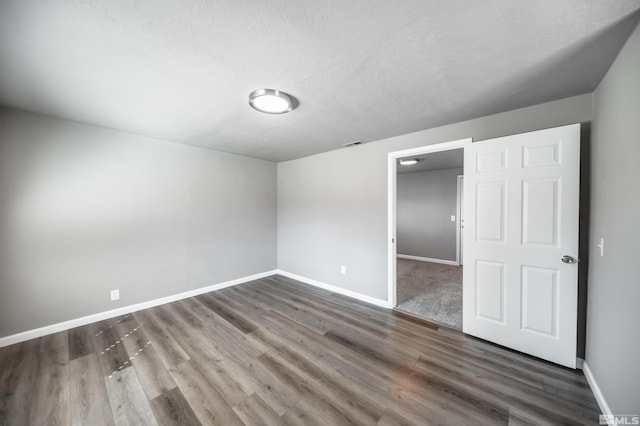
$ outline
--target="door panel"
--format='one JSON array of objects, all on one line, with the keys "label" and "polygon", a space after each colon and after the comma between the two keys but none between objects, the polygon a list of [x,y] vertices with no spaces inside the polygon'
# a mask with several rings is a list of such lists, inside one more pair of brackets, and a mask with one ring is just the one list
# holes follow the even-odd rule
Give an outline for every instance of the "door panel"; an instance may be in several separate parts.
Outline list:
[{"label": "door panel", "polygon": [[558,271],[556,270],[526,266],[522,266],[522,330],[545,334],[552,337],[557,337],[557,277]]},{"label": "door panel", "polygon": [[465,225],[463,287],[463,332],[557,363],[574,368],[576,359],[577,281],[577,265],[561,263],[562,255],[578,256],[579,138],[580,128],[577,124],[473,143],[465,148]]},{"label": "door panel", "polygon": [[522,193],[523,201],[523,218],[522,222],[523,240],[523,244],[540,244],[557,246],[557,232],[559,212],[558,193],[558,179],[538,179],[536,180],[524,180]]},{"label": "door panel", "polygon": [[476,316],[502,323],[504,323],[505,301],[504,285],[505,279],[505,266],[503,263],[488,261],[476,260],[476,291],[477,295],[476,302]]},{"label": "door panel", "polygon": [[535,146],[523,146],[523,168],[542,166],[560,165],[559,153],[560,143],[558,142],[554,142],[549,144],[542,144]]},{"label": "door panel", "polygon": [[478,173],[490,172],[505,170],[506,158],[506,153],[504,149],[501,149],[490,152],[482,153],[477,153],[475,160],[476,165],[476,169]]},{"label": "door panel", "polygon": [[505,184],[501,182],[488,183],[478,184],[476,188],[477,194],[476,223],[478,224],[476,228],[476,237],[477,241],[493,242],[504,242],[506,226],[505,219],[505,207],[506,203],[505,196]]}]

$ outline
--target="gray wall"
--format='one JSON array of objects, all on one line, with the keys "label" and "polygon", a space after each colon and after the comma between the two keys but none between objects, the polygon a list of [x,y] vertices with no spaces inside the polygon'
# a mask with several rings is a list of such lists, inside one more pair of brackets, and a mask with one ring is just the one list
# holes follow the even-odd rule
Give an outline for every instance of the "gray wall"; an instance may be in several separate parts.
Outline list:
[{"label": "gray wall", "polygon": [[451,216],[457,216],[457,176],[463,174],[463,168],[399,174],[397,178],[397,252],[400,254],[452,261],[456,261],[456,222],[451,222]]},{"label": "gray wall", "polygon": [[[417,147],[470,137],[480,140],[579,122],[588,122],[591,118],[591,94],[575,97],[400,136],[358,146],[329,152],[278,164],[278,267],[283,270],[383,300],[387,299],[387,152]],[[340,264],[347,265],[347,275],[340,274]]]},{"label": "gray wall", "polygon": [[[0,108],[0,337],[46,325],[182,292],[274,269],[276,265],[276,165],[272,163],[20,112]],[[120,288],[120,301],[110,303],[109,290]]]},{"label": "gray wall", "polygon": [[[640,414],[640,370],[637,365],[640,358],[640,274],[638,268],[638,258],[640,239],[638,220],[640,209],[640,168],[638,164],[640,151],[640,27],[636,29],[593,95],[594,113],[592,122],[591,229],[586,360],[613,412],[623,414]],[[600,256],[596,245],[600,236],[605,238],[604,257]]]}]

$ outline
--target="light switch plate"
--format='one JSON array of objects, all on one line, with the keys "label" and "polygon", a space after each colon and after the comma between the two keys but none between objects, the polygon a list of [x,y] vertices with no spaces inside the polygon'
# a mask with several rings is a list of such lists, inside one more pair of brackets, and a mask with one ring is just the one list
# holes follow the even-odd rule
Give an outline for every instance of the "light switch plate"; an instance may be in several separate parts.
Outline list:
[{"label": "light switch plate", "polygon": [[601,237],[598,244],[596,246],[599,248],[600,256],[604,256],[604,238]]}]

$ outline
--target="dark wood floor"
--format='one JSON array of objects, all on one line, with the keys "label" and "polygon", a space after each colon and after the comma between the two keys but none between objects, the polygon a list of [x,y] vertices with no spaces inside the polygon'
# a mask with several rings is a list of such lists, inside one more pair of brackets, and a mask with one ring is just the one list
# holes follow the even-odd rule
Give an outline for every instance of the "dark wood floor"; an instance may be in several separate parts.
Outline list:
[{"label": "dark wood floor", "polygon": [[355,301],[276,276],[63,332],[0,349],[0,425],[90,424],[141,424],[180,425],[203,424],[238,425],[242,424],[395,425],[415,424],[480,425],[598,424],[597,404],[582,374],[542,362],[404,315]]}]

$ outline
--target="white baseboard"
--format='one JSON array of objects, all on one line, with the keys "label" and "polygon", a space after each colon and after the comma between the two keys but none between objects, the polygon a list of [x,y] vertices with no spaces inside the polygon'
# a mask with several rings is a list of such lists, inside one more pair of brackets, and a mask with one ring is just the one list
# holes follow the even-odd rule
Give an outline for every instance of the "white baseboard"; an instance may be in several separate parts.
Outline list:
[{"label": "white baseboard", "polygon": [[416,256],[411,255],[397,254],[397,258],[398,258],[421,261],[435,263],[445,264],[450,265],[459,266],[458,262],[449,260],[446,260],[431,258]]},{"label": "white baseboard", "polygon": [[278,269],[277,274],[317,287],[336,293],[346,296],[368,303],[385,308],[390,309],[392,308],[389,302],[386,300],[376,298],[356,292],[332,285],[302,276]]},{"label": "white baseboard", "polygon": [[596,381],[595,377],[588,364],[586,360],[583,363],[583,372],[592,391],[598,404],[602,414],[607,415],[611,415],[613,414],[601,390]]},{"label": "white baseboard", "polygon": [[0,347],[3,347],[62,331],[130,313],[169,303],[236,285],[277,274],[276,270],[265,272],[232,280],[193,290],[140,303],[114,309],[50,325],[0,338]]}]

